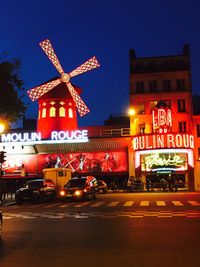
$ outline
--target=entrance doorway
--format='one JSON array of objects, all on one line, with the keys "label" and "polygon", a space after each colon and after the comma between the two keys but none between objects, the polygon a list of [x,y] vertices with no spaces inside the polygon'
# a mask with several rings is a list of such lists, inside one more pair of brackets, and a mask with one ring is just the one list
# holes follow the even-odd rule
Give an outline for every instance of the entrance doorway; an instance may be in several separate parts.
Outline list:
[{"label": "entrance doorway", "polygon": [[186,179],[185,174],[169,173],[153,173],[155,174],[149,173],[146,177],[146,190],[149,191],[165,191],[163,192],[170,191],[176,191],[180,189],[186,189]]}]

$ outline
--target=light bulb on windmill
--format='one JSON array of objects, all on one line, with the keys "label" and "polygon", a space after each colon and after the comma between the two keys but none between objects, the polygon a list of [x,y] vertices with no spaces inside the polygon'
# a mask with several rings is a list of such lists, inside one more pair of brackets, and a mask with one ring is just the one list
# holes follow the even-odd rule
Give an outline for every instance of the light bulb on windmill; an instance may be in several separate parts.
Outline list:
[{"label": "light bulb on windmill", "polygon": [[[50,42],[48,39],[47,39],[39,43],[39,44],[45,53],[53,64],[60,74],[60,77],[52,80],[46,83],[40,85],[32,89],[27,91],[28,94],[31,100],[34,101],[38,99],[39,102],[42,97],[47,94],[47,96],[43,102],[39,103],[39,107],[43,105],[48,108],[53,105],[57,107],[59,106],[55,103],[61,103],[62,106],[68,102],[62,100],[58,92],[58,97],[56,100],[56,91],[53,95],[49,97],[48,93],[54,88],[59,88],[63,83],[68,91],[68,98],[70,97],[72,99],[68,103],[71,106],[73,101],[81,117],[86,114],[90,111],[89,109],[79,95],[77,91],[81,90],[78,88],[73,86],[71,82],[70,83],[71,78],[86,72],[94,69],[100,66],[100,65],[95,56],[91,58],[81,65],[72,71],[68,73],[64,72],[64,71],[60,63]],[[67,118],[67,116],[61,116],[61,118],[57,116],[58,112],[55,112],[54,116],[48,117],[49,112],[45,112],[44,116],[39,115],[38,120],[38,131],[42,132],[42,137],[44,138],[48,137],[50,131],[56,128],[55,130],[67,130],[63,129],[63,125],[73,125],[71,118]],[[75,125],[77,125],[77,121],[74,121]],[[76,120],[76,116],[72,117]],[[63,86],[61,87],[62,91],[63,91]],[[61,123],[59,127],[59,122]]]}]

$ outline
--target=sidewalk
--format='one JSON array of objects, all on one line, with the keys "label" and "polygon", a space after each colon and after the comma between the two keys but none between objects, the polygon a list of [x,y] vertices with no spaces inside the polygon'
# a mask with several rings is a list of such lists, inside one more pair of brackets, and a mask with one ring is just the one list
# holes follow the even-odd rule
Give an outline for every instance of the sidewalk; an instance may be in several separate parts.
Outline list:
[{"label": "sidewalk", "polygon": [[8,206],[13,205],[16,203],[14,195],[11,197],[10,195],[5,197],[7,198],[4,200],[3,201],[2,206],[4,207]]}]

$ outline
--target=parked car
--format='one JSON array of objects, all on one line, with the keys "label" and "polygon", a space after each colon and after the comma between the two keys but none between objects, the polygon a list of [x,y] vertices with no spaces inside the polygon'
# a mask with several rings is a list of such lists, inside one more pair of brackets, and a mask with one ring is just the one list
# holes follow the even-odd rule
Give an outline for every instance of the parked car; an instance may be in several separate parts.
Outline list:
[{"label": "parked car", "polygon": [[84,177],[80,177],[82,178],[77,177],[70,179],[66,185],[65,185],[63,190],[60,191],[60,197],[64,199],[77,199],[75,200],[82,199],[94,199],[98,197],[98,190],[97,181],[95,177],[91,176],[88,176]]},{"label": "parked car", "polygon": [[37,179],[29,181],[24,185],[24,186],[16,191],[15,195],[15,199],[18,204],[22,204],[25,201],[30,200],[34,202],[44,202],[48,200],[52,200],[56,198],[56,189],[54,183],[51,181],[46,181],[42,179]]},{"label": "parked car", "polygon": [[0,239],[2,235],[2,233],[3,221],[3,217],[1,209],[0,212]]},{"label": "parked car", "polygon": [[97,181],[98,185],[98,192],[101,193],[106,193],[108,191],[108,187],[105,181],[101,180],[99,180]]}]

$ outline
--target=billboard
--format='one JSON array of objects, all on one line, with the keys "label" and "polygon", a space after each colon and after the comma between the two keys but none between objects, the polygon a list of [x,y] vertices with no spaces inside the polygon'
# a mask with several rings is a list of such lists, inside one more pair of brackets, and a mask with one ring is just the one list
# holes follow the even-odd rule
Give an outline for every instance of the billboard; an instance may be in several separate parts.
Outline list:
[{"label": "billboard", "polygon": [[[17,176],[21,176],[22,172],[23,171],[24,171],[29,175],[37,175],[37,155],[25,155],[21,154],[17,155],[11,155],[7,154],[6,156],[6,160],[2,165],[2,169],[4,174],[7,175],[12,175],[13,177]],[[25,170],[22,170],[23,169]]]},{"label": "billboard", "polygon": [[157,171],[183,171],[188,170],[188,160],[187,153],[151,153],[149,154],[142,154],[141,157],[141,170],[144,171],[150,172]]},{"label": "billboard", "polygon": [[39,176],[43,175],[43,169],[53,167],[66,167],[71,169],[73,173],[107,173],[128,172],[127,151],[113,151],[111,152],[97,152],[75,153],[56,153],[52,154],[24,155],[26,154],[7,155],[6,160],[3,164],[2,168],[5,175],[9,175],[13,177],[21,177],[24,172],[30,177],[35,176]]},{"label": "billboard", "polygon": [[53,167],[66,167],[71,169],[73,173],[98,173],[111,172],[109,173],[116,172],[127,172],[128,170],[127,157],[127,153],[124,151],[114,151],[110,152],[93,152],[69,153],[63,154],[65,153],[55,154],[42,154],[38,155],[39,169],[40,173],[44,168]]}]

